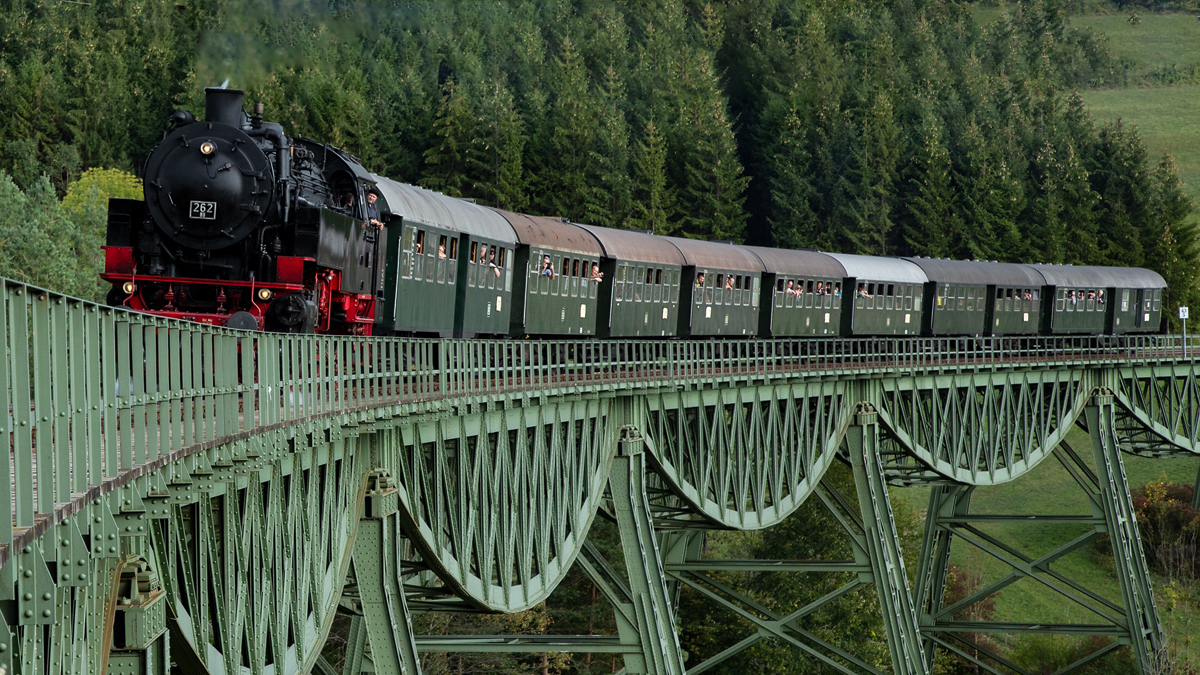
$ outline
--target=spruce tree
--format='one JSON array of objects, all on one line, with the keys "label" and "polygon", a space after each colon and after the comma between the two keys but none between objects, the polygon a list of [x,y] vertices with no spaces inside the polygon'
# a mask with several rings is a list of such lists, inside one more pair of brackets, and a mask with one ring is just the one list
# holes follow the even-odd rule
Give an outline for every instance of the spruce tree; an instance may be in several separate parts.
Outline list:
[{"label": "spruce tree", "polygon": [[667,153],[665,140],[652,118],[647,123],[642,139],[638,143],[633,162],[634,178],[633,183],[635,199],[633,205],[634,216],[629,221],[632,228],[646,230],[657,235],[670,235],[676,231],[676,197],[674,189],[669,183],[666,169]]},{"label": "spruce tree", "polygon": [[1147,170],[1147,156],[1144,144],[1135,130],[1119,121],[1101,126],[1098,137],[1092,185],[1100,197],[1102,208],[1097,215],[1097,233],[1099,240],[1099,258],[1104,264],[1119,265],[1141,265],[1143,254],[1139,231],[1148,224],[1146,209],[1151,190],[1151,172]]},{"label": "spruce tree", "polygon": [[424,156],[426,166],[419,184],[424,187],[455,197],[463,196],[472,184],[469,177],[470,165],[469,156],[472,139],[475,133],[474,115],[471,103],[454,80],[449,78],[444,85],[441,103],[433,123],[432,135],[436,139]]},{"label": "spruce tree", "polygon": [[916,130],[910,166],[907,171],[904,210],[904,243],[911,254],[940,258],[949,256],[954,234],[954,202],[952,190],[950,155],[945,145],[940,120],[927,103],[920,124]]},{"label": "spruce tree", "polygon": [[744,176],[733,133],[710,58],[698,55],[694,76],[695,88],[684,107],[675,132],[680,141],[680,164],[683,169],[681,191],[682,231],[688,236],[704,239],[742,241],[747,217],[743,209],[745,190],[750,178]]},{"label": "spruce tree", "polygon": [[470,157],[473,175],[479,177],[472,191],[490,205],[509,210],[519,211],[525,208],[528,202],[523,164],[525,140],[523,123],[515,107],[512,96],[502,78],[496,77],[485,87],[483,99],[480,103],[476,136],[472,142]]},{"label": "spruce tree", "polygon": [[598,225],[619,227],[630,215],[632,202],[629,151],[629,125],[625,115],[626,99],[623,85],[615,68],[610,66],[597,93],[598,103],[595,139],[590,163],[591,175],[590,186],[586,196],[584,221]]},{"label": "spruce tree", "polygon": [[1162,274],[1168,285],[1169,310],[1164,303],[1164,315],[1174,318],[1176,307],[1200,304],[1200,292],[1196,286],[1200,275],[1200,234],[1194,214],[1194,205],[1183,190],[1173,158],[1169,154],[1163,156],[1157,164],[1152,181],[1152,189],[1148,205],[1148,226],[1141,233],[1145,253],[1144,264]]},{"label": "spruce tree", "polygon": [[822,220],[812,207],[820,198],[812,180],[812,159],[808,151],[805,120],[799,106],[780,104],[781,111],[768,114],[779,119],[767,127],[772,132],[768,138],[770,149],[769,154],[774,160],[773,170],[769,176],[772,207],[769,221],[774,245],[781,248],[817,247],[824,229]]},{"label": "spruce tree", "polygon": [[590,187],[592,151],[595,140],[596,114],[590,90],[587,69],[573,41],[568,37],[561,42],[559,55],[555,58],[551,76],[554,98],[546,121],[548,133],[550,155],[543,158],[545,162],[540,179],[542,204],[548,215],[566,217],[576,220],[586,217],[585,199]]},{"label": "spruce tree", "polygon": [[1025,207],[1024,184],[1014,176],[1002,151],[991,142],[994,134],[985,131],[980,122],[972,116],[963,135],[959,159],[954,175],[958,239],[953,243],[952,254],[959,258],[1015,262],[1025,260],[1028,252],[1027,244],[1018,230],[1018,219]]},{"label": "spruce tree", "polygon": [[860,122],[854,142],[851,169],[843,179],[843,188],[849,195],[839,233],[849,252],[872,255],[888,255],[893,233],[892,213],[898,160],[899,131],[894,116],[893,103],[889,92],[877,88],[867,94],[865,108],[859,112]]}]

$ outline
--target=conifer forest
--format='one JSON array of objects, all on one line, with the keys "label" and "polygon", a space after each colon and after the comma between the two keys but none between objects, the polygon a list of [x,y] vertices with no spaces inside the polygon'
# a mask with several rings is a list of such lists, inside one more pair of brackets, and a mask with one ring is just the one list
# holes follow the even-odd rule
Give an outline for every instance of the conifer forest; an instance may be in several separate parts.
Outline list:
[{"label": "conifer forest", "polygon": [[[1132,124],[1095,119],[1079,92],[1121,84],[1128,70],[1099,34],[1072,27],[1067,0],[1010,1],[996,21],[980,22],[963,0],[480,0],[476,1],[220,0],[0,0],[0,275],[99,300],[106,197],[140,197],[140,166],[178,108],[203,113],[204,88],[226,84],[265,104],[266,116],[296,134],[346,148],[375,173],[492,206],[586,223],[678,236],[850,253],[1145,267],[1163,274],[1169,284],[1169,307],[1200,303],[1198,222],[1172,157],[1152,155]],[[423,632],[602,633],[614,630],[612,616],[589,582],[574,576],[542,609],[512,617],[422,617]],[[427,673],[611,673],[621,668],[609,655],[434,655],[424,660]],[[713,542],[774,558],[841,554],[814,534],[830,528],[815,517],[797,516],[773,531]],[[698,661],[740,640],[728,616],[685,594],[680,639]],[[881,660],[888,658],[874,597],[821,619],[836,644],[877,644]],[[754,648],[720,673],[821,673],[778,644]],[[797,581],[784,585],[748,578],[729,581],[769,605],[804,604],[828,591]],[[919,546],[916,514],[895,514],[912,547]],[[597,525],[596,544],[615,546],[615,533]],[[1150,12],[1158,1],[1134,3]]]}]

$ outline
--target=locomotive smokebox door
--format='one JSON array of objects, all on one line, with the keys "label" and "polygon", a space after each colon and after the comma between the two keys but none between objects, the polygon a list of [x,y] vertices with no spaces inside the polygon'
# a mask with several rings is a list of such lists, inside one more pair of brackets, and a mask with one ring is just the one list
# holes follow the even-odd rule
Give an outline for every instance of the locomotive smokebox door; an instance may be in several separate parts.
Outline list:
[{"label": "locomotive smokebox door", "polygon": [[275,182],[272,167],[262,149],[239,128],[216,122],[189,125],[175,130],[154,150],[147,162],[145,188],[146,205],[162,232],[171,240],[188,247],[203,250],[217,250],[236,244],[262,223],[271,207]]}]

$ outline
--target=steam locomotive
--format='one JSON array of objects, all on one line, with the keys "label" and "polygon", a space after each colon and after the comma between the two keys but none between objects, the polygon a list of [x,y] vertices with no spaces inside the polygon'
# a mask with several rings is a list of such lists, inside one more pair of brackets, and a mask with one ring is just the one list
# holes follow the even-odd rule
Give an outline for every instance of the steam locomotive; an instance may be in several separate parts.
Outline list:
[{"label": "steam locomotive", "polygon": [[108,303],[166,316],[240,329],[368,335],[645,338],[942,335],[1114,335],[1160,331],[1165,282],[1157,273],[1144,269],[859,256],[805,250],[793,251],[657,236],[493,209],[373,175],[351,154],[313,140],[288,136],[280,124],[264,121],[261,102],[246,114],[241,91],[207,88],[204,121],[184,110],[173,113],[167,133],[145,162],[145,200],[110,200],[103,278],[113,284]]}]

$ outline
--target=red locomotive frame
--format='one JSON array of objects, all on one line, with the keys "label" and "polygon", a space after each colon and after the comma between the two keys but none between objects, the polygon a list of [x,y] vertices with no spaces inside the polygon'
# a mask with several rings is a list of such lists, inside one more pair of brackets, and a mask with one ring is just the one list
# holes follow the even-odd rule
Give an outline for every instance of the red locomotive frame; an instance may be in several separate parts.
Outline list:
[{"label": "red locomotive frame", "polygon": [[[258,330],[264,330],[266,309],[274,297],[291,292],[312,292],[317,309],[316,333],[371,335],[374,323],[375,307],[374,297],[370,294],[348,293],[341,290],[341,273],[337,270],[316,266],[316,259],[280,255],[276,264],[276,282],[267,282],[212,279],[138,274],[132,247],[105,246],[105,269],[101,277],[126,293],[123,305],[131,309],[161,316],[216,326],[225,326],[234,312],[246,312],[255,318]],[[188,299],[181,288],[186,286],[212,286],[218,289],[217,298],[220,305],[216,312],[187,308]],[[165,287],[166,306],[158,309],[150,308],[142,294],[143,284],[151,283]],[[306,263],[317,270],[306,277],[304,270]],[[266,290],[269,294],[265,298],[257,295]]]}]

